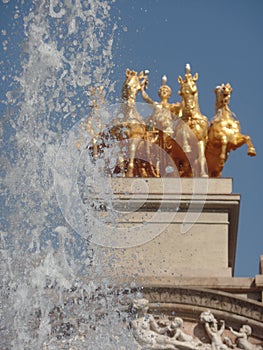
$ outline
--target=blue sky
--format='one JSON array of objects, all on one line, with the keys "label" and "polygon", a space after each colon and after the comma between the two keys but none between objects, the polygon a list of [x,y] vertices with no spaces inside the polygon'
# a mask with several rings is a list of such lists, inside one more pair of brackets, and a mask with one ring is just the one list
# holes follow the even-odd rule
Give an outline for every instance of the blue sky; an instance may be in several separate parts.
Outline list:
[{"label": "blue sky", "polygon": [[[263,253],[262,214],[262,136],[263,124],[262,120],[263,82],[263,47],[262,43],[263,29],[263,2],[259,0],[223,0],[219,1],[203,0],[117,0],[112,4],[111,19],[119,24],[114,36],[112,61],[114,65],[111,79],[116,82],[114,98],[119,98],[126,67],[137,70],[148,69],[150,73],[148,94],[154,99],[158,100],[157,92],[163,74],[167,75],[169,84],[174,92],[170,101],[179,101],[177,76],[184,74],[184,65],[190,62],[193,72],[199,72],[198,84],[200,109],[210,120],[214,115],[214,89],[216,85],[228,82],[232,85],[233,90],[230,109],[239,117],[243,134],[250,135],[257,151],[257,155],[254,159],[246,156],[246,145],[231,154],[223,172],[224,177],[233,177],[234,187],[232,192],[241,194],[241,203],[235,276],[253,276],[258,273],[259,256]],[[5,100],[5,93],[17,85],[11,84],[14,76],[18,73],[22,58],[20,52],[22,40],[24,36],[22,21],[30,2],[0,0],[0,26],[1,36],[0,59],[1,63],[0,72],[8,77],[1,81],[0,90],[1,101]],[[19,18],[14,18],[15,13],[20,10]],[[14,9],[17,3],[18,9]],[[4,105],[1,111],[5,111]]]}]

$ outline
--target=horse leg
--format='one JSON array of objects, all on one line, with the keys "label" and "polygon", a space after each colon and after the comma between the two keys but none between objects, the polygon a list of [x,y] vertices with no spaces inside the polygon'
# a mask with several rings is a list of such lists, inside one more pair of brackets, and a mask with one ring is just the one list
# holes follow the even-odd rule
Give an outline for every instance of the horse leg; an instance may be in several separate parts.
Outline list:
[{"label": "horse leg", "polygon": [[125,148],[123,143],[122,140],[119,144],[118,157],[117,167],[119,168],[121,173],[122,177],[125,177],[125,157],[124,150]]},{"label": "horse leg", "polygon": [[256,156],[256,151],[254,146],[252,142],[250,137],[247,135],[242,135],[245,137],[247,146],[248,148],[247,154],[250,156]]},{"label": "horse leg", "polygon": [[206,166],[205,149],[205,142],[202,140],[198,142],[198,159],[200,167],[200,176],[203,177],[208,177],[208,175],[206,170]]},{"label": "horse leg", "polygon": [[98,147],[96,138],[92,138],[93,152],[93,156],[95,160],[98,158]]},{"label": "horse leg", "polygon": [[187,131],[185,127],[182,128],[183,143],[182,147],[184,152],[186,153],[190,153],[191,151],[191,147],[188,141],[188,137],[186,136],[188,136]]},{"label": "horse leg", "polygon": [[234,149],[241,147],[242,145],[246,143],[248,148],[247,154],[250,156],[254,156],[256,155],[256,151],[250,137],[248,135],[238,134],[235,140],[234,145]]},{"label": "horse leg", "polygon": [[157,156],[156,167],[156,171],[153,162],[152,156],[151,153],[151,148],[152,148],[154,143],[149,140],[146,140],[146,152],[147,160],[149,164],[149,170],[150,170],[148,175],[146,176],[148,177],[152,177],[150,176],[156,177],[160,177],[160,163],[159,156]]},{"label": "horse leg", "polygon": [[135,155],[138,143],[140,139],[141,138],[136,137],[129,140],[130,145],[129,146],[129,163],[128,168],[127,177],[133,177],[134,175],[134,163]]},{"label": "horse leg", "polygon": [[219,157],[220,159],[220,163],[222,166],[223,167],[225,162],[227,158],[226,156],[227,154],[227,149],[228,139],[226,135],[224,135],[223,137],[222,135],[221,142],[221,147],[222,145],[221,152]]}]

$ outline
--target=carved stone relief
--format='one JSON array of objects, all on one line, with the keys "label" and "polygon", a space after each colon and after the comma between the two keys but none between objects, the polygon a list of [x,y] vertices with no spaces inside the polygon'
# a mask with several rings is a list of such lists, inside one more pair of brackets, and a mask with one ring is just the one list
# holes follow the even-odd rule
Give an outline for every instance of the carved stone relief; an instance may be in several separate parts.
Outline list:
[{"label": "carved stone relief", "polygon": [[131,322],[131,327],[134,338],[141,347],[142,350],[170,350],[174,349],[181,350],[226,350],[230,349],[257,350],[263,350],[262,345],[251,342],[249,338],[252,334],[252,327],[248,325],[242,325],[239,331],[235,330],[230,326],[227,331],[225,324],[225,320],[217,320],[213,313],[209,310],[204,311],[200,315],[198,327],[201,326],[207,337],[197,337],[194,331],[190,334],[184,330],[184,322],[182,318],[173,316],[154,317],[153,313],[149,313],[149,301],[145,298],[133,300],[133,309],[137,314]]}]

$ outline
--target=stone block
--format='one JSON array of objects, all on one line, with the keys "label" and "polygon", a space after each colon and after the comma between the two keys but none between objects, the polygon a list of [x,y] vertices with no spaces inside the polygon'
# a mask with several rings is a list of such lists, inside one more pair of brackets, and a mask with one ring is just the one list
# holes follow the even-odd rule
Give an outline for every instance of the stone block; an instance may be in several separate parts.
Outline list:
[{"label": "stone block", "polygon": [[[210,179],[136,178],[112,178],[111,183],[111,208],[114,212],[114,225],[108,212],[102,211],[96,214],[104,221],[104,227],[108,224],[110,229],[105,231],[105,237],[110,232],[104,247],[95,247],[95,261],[104,266],[105,274],[120,276],[129,276],[135,279],[145,276],[176,277],[232,277],[234,268],[240,196],[232,193],[232,179]],[[111,229],[115,224],[115,230]]]}]

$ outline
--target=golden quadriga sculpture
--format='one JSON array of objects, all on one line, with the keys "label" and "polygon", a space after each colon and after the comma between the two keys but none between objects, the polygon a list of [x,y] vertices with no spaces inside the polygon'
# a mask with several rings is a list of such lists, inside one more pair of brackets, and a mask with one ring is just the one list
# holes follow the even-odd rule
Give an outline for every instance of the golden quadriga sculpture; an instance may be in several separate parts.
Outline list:
[{"label": "golden quadriga sculpture", "polygon": [[[119,145],[119,150],[115,169],[104,169],[110,176],[137,177],[220,177],[225,163],[231,150],[234,150],[246,143],[248,147],[248,155],[255,156],[256,152],[249,136],[241,134],[240,124],[229,107],[230,97],[232,89],[229,83],[216,87],[215,92],[216,96],[215,115],[210,124],[206,116],[202,114],[199,107],[197,82],[198,74],[191,75],[190,65],[186,64],[184,79],[179,75],[178,80],[180,87],[179,93],[182,101],[174,103],[168,102],[173,90],[167,85],[166,75],[162,79],[162,84],[158,92],[160,101],[153,101],[146,92],[149,81],[149,71],[143,71],[139,73],[132,70],[126,69],[126,78],[123,84],[119,113],[112,118],[111,124],[102,128],[102,124],[98,119],[100,107],[97,101],[93,105],[91,113],[84,123],[87,131],[92,135],[92,145],[89,145],[95,161],[99,157],[105,157],[104,149]],[[152,109],[152,114],[143,119],[137,109],[136,100],[139,91],[143,99]],[[101,105],[105,103],[102,93],[103,89],[99,88]],[[94,113],[97,117],[94,123]],[[96,130],[92,126],[92,122],[95,126]]]}]

